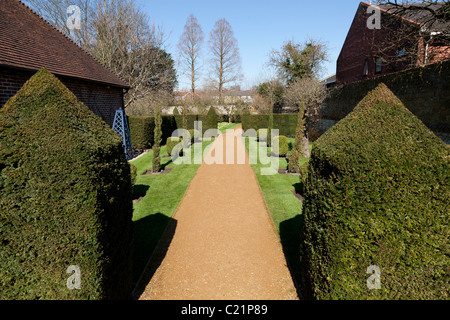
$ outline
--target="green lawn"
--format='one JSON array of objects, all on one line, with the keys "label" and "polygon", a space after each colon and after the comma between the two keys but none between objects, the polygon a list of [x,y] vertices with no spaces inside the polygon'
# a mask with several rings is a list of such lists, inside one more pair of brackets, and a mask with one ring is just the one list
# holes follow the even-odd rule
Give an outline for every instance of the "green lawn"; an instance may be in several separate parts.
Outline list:
[{"label": "green lawn", "polygon": [[[174,165],[170,157],[162,157],[167,155],[165,146],[161,148],[162,166],[166,168],[174,168],[169,174],[151,175],[143,175],[141,174],[152,167],[152,161],[153,151],[131,162],[137,167],[137,177],[134,189],[135,194],[145,194],[145,197],[138,203],[134,205],[133,219],[134,229],[134,243],[133,278],[135,282],[138,280],[162,235],[173,215],[185,192],[190,182],[195,175],[200,165],[190,164]],[[203,141],[203,151],[211,144],[211,141]]]},{"label": "green lawn", "polygon": [[218,124],[218,128],[221,133],[225,133],[228,130],[233,129],[239,125],[241,125],[237,123],[233,123],[223,122]]},{"label": "green lawn", "polygon": [[[300,253],[299,249],[300,243],[300,236],[302,221],[302,203],[293,195],[292,190],[301,190],[299,175],[285,175],[281,174],[269,175],[261,175],[261,168],[266,167],[258,160],[258,164],[251,165],[257,177],[275,225],[279,233],[284,253],[293,271],[293,275],[299,283],[300,275]],[[280,158],[280,169],[286,169],[288,163],[286,158]],[[257,140],[254,138],[245,138],[246,149],[250,152],[255,152],[255,149],[249,150],[250,146],[249,139]],[[290,149],[288,155],[290,155],[292,146],[295,139],[289,138]],[[309,161],[303,157],[300,162],[303,163]],[[266,148],[266,153],[270,152],[270,148]]]},{"label": "green lawn", "polygon": [[[137,168],[137,177],[134,189],[135,193],[142,193],[146,195],[138,204],[134,205],[133,221],[135,230],[133,279],[137,281],[180,202],[190,182],[195,175],[200,165],[175,165],[171,162],[171,158],[163,157],[162,162],[163,167],[174,169],[168,174],[143,176],[142,173],[152,167],[152,151],[132,162]],[[286,257],[294,271],[294,275],[298,280],[300,275],[299,249],[302,218],[301,216],[302,204],[294,195],[291,190],[300,189],[299,175],[283,175],[279,174],[268,176],[261,175],[260,169],[264,167],[259,161],[258,164],[252,165],[281,239],[282,244]],[[225,123],[218,127],[223,132],[238,125]],[[280,158],[280,168],[287,168],[287,159]],[[210,145],[211,141],[204,141],[203,150]],[[161,152],[162,156],[166,155],[166,147],[162,147]],[[247,150],[250,146],[247,137],[245,141]],[[294,139],[289,139],[289,143],[293,145]],[[308,159],[301,159],[301,162],[308,161]]]}]

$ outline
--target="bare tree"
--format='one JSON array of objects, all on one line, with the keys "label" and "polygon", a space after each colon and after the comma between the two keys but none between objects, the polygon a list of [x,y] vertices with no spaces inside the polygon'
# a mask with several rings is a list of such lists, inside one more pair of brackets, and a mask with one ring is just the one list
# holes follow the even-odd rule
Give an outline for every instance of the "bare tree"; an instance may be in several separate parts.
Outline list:
[{"label": "bare tree", "polygon": [[190,76],[191,80],[191,87],[192,97],[195,97],[196,81],[199,77],[200,69],[199,63],[202,44],[204,39],[204,35],[202,29],[197,20],[195,16],[192,13],[188,18],[186,23],[184,27],[184,31],[180,38],[178,45],[179,52],[180,56],[180,61],[181,67],[184,72]]},{"label": "bare tree", "polygon": [[303,154],[306,158],[310,156],[309,143],[309,139],[313,130],[317,129],[320,118],[320,108],[323,101],[326,98],[327,92],[318,80],[308,77],[310,78],[304,78],[298,79],[287,88],[285,94],[285,104],[292,109],[300,111],[299,117],[305,120],[302,122],[305,127],[300,129],[304,132],[303,144]]},{"label": "bare tree", "polygon": [[417,65],[423,65],[450,58],[450,0],[445,0],[441,1],[425,0],[421,2],[405,0],[394,1],[384,0],[378,0],[377,4],[385,13],[383,16],[381,27],[385,29],[389,30],[389,39],[385,39],[381,40],[376,37],[377,30],[374,30],[374,35],[372,43],[372,50],[377,53],[382,60],[384,65],[388,65],[395,70],[401,66],[405,65],[413,67]]},{"label": "bare tree", "polygon": [[212,71],[211,74],[213,83],[219,95],[219,99],[222,103],[224,89],[229,84],[234,84],[242,79],[241,70],[241,62],[237,40],[234,36],[234,33],[228,21],[224,19],[221,19],[216,22],[214,27],[210,34],[209,45],[211,52]]},{"label": "bare tree", "polygon": [[[92,44],[93,38],[92,15],[95,7],[98,0],[22,0],[29,6],[45,19],[51,23],[56,28],[71,38],[75,42],[82,47],[86,49]],[[70,28],[70,25],[67,23],[70,18],[79,13],[80,14],[81,22],[77,28]],[[68,9],[76,5],[80,10],[79,12],[75,12]]]},{"label": "bare tree", "polygon": [[128,107],[141,98],[157,93],[161,90],[172,92],[176,82],[176,77],[173,60],[162,48],[164,41],[164,34],[156,25],[150,25],[147,16],[141,12],[133,0],[99,0],[95,13],[94,25],[97,37],[95,45],[92,50],[93,54],[105,65],[130,84],[131,88],[126,96],[125,106]]},{"label": "bare tree", "polygon": [[[138,110],[138,114],[151,114],[147,106],[153,108],[153,105],[143,102],[143,98],[149,101],[159,101],[166,100],[166,96],[172,93],[177,81],[173,58],[164,49],[165,37],[164,33],[158,26],[151,24],[147,16],[139,8],[135,0],[26,0],[29,5],[57,28],[68,36],[129,84],[131,88],[125,96],[125,106],[128,111]],[[82,19],[79,29],[70,29],[66,21],[72,14],[68,9],[72,5],[79,6]]]}]

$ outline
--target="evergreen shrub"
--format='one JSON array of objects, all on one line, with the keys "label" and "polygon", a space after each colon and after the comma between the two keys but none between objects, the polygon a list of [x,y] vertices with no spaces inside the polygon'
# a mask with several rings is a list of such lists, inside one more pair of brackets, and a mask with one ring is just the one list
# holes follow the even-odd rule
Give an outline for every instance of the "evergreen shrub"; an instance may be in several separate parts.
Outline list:
[{"label": "evergreen shrub", "polygon": [[[450,149],[406,108],[402,103],[384,84],[380,84],[376,89],[368,94],[350,114],[329,130],[316,141],[309,164],[303,213],[302,247],[303,289],[305,296],[320,299],[449,299],[449,280],[450,252],[449,239]],[[366,283],[372,275],[367,273],[369,266],[378,266],[381,272],[380,283],[381,289],[372,291]]]},{"label": "evergreen shrub", "polygon": [[[54,76],[44,68],[37,72],[0,111],[0,288],[0,299],[71,299],[125,299],[129,297],[131,281],[132,213],[132,194],[130,168],[124,156],[121,137],[83,104]],[[78,266],[80,271],[81,289],[72,290],[66,285],[70,275],[66,272],[70,266]]]}]

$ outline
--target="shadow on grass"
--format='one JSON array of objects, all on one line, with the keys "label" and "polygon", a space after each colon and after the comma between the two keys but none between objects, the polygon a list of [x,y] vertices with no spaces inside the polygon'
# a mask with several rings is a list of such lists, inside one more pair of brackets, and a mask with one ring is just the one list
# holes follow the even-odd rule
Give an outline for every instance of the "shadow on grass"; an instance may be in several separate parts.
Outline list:
[{"label": "shadow on grass", "polygon": [[162,262],[166,254],[174,235],[177,225],[177,221],[160,213],[158,213],[146,217],[134,222],[134,240],[133,277],[134,289],[132,294],[134,299],[138,299],[140,295],[144,292],[145,288]]},{"label": "shadow on grass", "polygon": [[140,198],[145,196],[150,187],[148,185],[144,185],[138,184],[140,185],[134,185],[133,190],[133,200]]},{"label": "shadow on grass", "polygon": [[293,184],[293,186],[295,190],[296,193],[299,194],[303,195],[304,190],[304,186],[302,182],[298,182],[298,183]]},{"label": "shadow on grass", "polygon": [[301,281],[301,273],[300,252],[301,234],[303,219],[302,215],[298,215],[293,218],[281,222],[279,227],[280,233],[281,244],[282,244],[284,254],[289,265],[290,272],[295,284],[298,296],[301,298],[303,297],[300,287]]},{"label": "shadow on grass", "polygon": [[170,160],[162,164],[161,165],[161,169],[164,170],[165,170],[167,166],[173,163],[173,159],[170,159]]}]

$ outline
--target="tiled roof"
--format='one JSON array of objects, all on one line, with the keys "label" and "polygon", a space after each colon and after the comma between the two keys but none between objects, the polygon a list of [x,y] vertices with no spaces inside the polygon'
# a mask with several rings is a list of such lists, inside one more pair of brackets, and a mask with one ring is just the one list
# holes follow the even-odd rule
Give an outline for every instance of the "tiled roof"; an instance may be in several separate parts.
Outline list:
[{"label": "tiled roof", "polygon": [[[384,4],[377,6],[384,11],[395,15],[396,14],[410,21],[426,27],[427,31],[432,32],[441,32],[448,33],[450,26],[450,21],[445,16],[442,12],[445,8],[442,3],[407,3],[409,4],[396,6],[388,4]],[[438,18],[433,18],[431,11],[434,11]],[[368,3],[363,3],[368,6]]]},{"label": "tiled roof", "polygon": [[7,66],[30,70],[38,70],[45,66],[52,74],[97,82],[124,88],[129,88],[128,84],[99,62],[70,39],[47,22],[19,0],[0,0],[0,66]]}]

